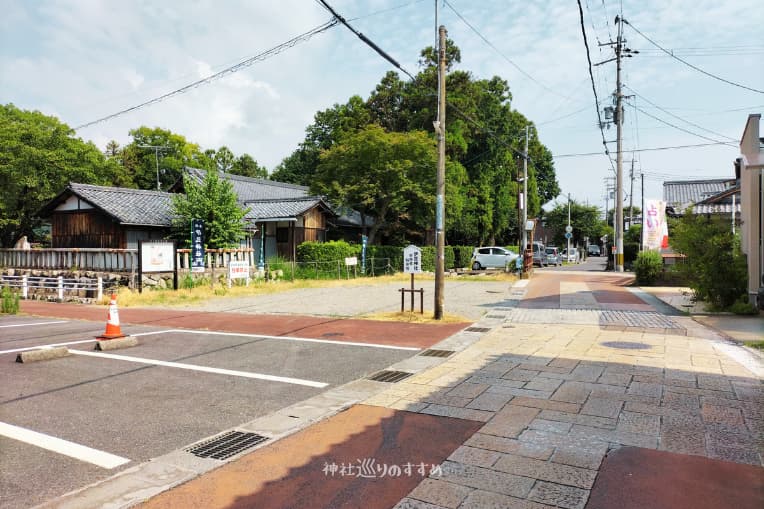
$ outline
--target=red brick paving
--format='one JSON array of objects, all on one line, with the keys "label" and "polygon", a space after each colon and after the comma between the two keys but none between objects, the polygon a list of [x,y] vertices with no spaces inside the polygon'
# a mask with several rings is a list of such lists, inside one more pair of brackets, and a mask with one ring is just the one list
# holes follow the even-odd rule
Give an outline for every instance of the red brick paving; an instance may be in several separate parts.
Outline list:
[{"label": "red brick paving", "polygon": [[[375,343],[407,347],[426,348],[454,334],[470,325],[466,323],[444,324],[422,324],[354,319],[344,319],[291,315],[258,315],[223,312],[202,312],[181,310],[122,308],[119,312],[120,324],[147,325],[161,327],[183,328],[280,336],[291,336],[365,343]],[[21,312],[33,315],[94,321],[106,323],[107,313],[106,306],[46,302],[29,300],[21,302]]]},{"label": "red brick paving", "polygon": [[764,505],[764,468],[755,466],[716,460],[700,457],[632,447],[624,447],[608,454],[604,460],[591,492],[586,509],[718,509],[723,508],[746,509],[761,509]]},{"label": "red brick paving", "polygon": [[[415,466],[408,475],[405,466],[426,464],[426,475],[432,465],[438,465],[484,424],[480,422],[414,413],[373,406],[357,405],[348,410],[238,459],[212,472],[153,498],[140,507],[150,509],[203,507],[207,509],[282,508],[391,508],[424,479]],[[373,459],[374,463],[367,472],[375,475],[368,477],[357,476],[363,459]],[[332,475],[323,471],[328,466],[352,465],[353,469],[342,476],[338,470]],[[382,478],[383,471],[385,467],[389,473]],[[394,465],[398,470],[389,471]]]}]

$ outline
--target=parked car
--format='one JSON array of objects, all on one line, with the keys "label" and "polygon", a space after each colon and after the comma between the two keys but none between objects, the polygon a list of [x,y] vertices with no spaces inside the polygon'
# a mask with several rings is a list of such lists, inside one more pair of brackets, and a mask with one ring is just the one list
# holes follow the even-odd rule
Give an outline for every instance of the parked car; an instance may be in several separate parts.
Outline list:
[{"label": "parked car", "polygon": [[587,249],[587,255],[590,256],[594,256],[598,257],[601,256],[601,252],[599,246],[595,244],[590,244]]},{"label": "parked car", "polygon": [[532,247],[533,251],[533,264],[540,267],[544,267],[548,265],[546,255],[546,250],[545,245],[541,242],[534,242]]},{"label": "parked car", "polygon": [[471,266],[473,270],[480,270],[488,268],[505,268],[509,265],[513,266],[515,261],[520,255],[506,248],[494,246],[485,247],[475,248],[471,260]]},{"label": "parked car", "polygon": [[562,266],[562,259],[560,255],[558,247],[546,247],[546,260],[548,265]]},{"label": "parked car", "polygon": [[567,248],[562,251],[562,256],[563,260],[569,263],[579,263],[579,254],[577,248],[570,248],[569,252]]}]

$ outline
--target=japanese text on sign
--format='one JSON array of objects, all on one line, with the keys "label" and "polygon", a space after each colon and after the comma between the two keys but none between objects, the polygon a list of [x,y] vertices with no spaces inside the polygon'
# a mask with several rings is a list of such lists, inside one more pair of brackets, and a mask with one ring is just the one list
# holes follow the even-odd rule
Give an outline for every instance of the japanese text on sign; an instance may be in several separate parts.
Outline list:
[{"label": "japanese text on sign", "polygon": [[191,246],[191,268],[192,272],[204,272],[205,268],[204,263],[204,248],[203,244],[204,230],[204,222],[199,219],[192,219]]},{"label": "japanese text on sign", "polygon": [[408,245],[403,251],[404,272],[409,273],[422,273],[421,264],[421,249],[413,245]]}]

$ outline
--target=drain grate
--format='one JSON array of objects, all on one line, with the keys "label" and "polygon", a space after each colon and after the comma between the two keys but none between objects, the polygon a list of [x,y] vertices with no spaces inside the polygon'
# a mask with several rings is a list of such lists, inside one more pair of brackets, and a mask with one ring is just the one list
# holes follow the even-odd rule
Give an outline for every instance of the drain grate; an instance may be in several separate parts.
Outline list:
[{"label": "drain grate", "polygon": [[230,431],[185,449],[185,451],[202,458],[211,458],[219,460],[223,460],[231,457],[243,451],[253,447],[267,440],[268,438],[254,433],[235,431]]},{"label": "drain grate", "polygon": [[643,343],[634,342],[614,341],[609,342],[605,342],[601,343],[601,345],[612,348],[623,349],[649,349],[650,345]]},{"label": "drain grate", "polygon": [[503,319],[507,317],[508,316],[503,314],[501,315],[486,315],[486,318],[495,319]]},{"label": "drain grate", "polygon": [[446,350],[431,349],[427,349],[419,354],[421,356],[435,357],[439,357],[443,358],[448,357],[454,354],[454,351]]},{"label": "drain grate", "polygon": [[382,382],[394,383],[402,380],[411,376],[414,373],[405,372],[401,371],[383,370],[373,375],[368,378],[370,380]]},{"label": "drain grate", "polygon": [[464,330],[468,332],[472,332],[483,333],[488,332],[492,329],[489,328],[479,327],[469,327]]}]

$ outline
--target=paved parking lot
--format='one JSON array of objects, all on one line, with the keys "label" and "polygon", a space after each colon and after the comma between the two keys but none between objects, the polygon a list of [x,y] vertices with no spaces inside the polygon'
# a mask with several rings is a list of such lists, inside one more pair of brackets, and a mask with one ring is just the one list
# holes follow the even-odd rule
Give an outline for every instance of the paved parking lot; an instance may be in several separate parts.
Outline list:
[{"label": "paved parking lot", "polygon": [[[93,337],[103,332],[102,323],[23,316],[0,317],[0,449],[4,458],[0,467],[0,507],[28,507],[107,477],[121,470],[159,456],[375,372],[416,354],[420,348],[394,345],[393,341],[363,344],[322,338],[274,337],[254,334],[173,329],[145,326],[123,326],[123,332],[138,336],[139,345],[128,349],[95,353]],[[72,355],[63,358],[28,364],[14,362],[19,350],[65,343]]]}]

